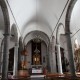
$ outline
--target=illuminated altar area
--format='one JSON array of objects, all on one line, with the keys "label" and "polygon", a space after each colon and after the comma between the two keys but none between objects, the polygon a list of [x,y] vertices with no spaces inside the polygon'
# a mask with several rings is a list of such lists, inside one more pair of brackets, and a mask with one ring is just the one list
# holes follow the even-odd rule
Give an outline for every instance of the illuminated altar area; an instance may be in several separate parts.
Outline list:
[{"label": "illuminated altar area", "polygon": [[27,65],[27,69],[32,71],[30,72],[33,73],[41,73],[42,75],[43,72],[43,68],[47,67],[47,47],[45,43],[46,42],[44,42],[40,40],[39,41],[35,40],[31,40],[27,45],[27,49],[28,55],[26,57]]}]

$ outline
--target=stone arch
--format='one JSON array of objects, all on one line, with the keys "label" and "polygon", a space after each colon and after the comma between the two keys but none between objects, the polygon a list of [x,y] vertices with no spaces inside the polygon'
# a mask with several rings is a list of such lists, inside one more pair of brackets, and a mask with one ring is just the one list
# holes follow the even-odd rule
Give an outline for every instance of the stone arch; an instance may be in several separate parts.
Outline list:
[{"label": "stone arch", "polygon": [[[9,20],[9,12],[8,12],[8,9],[5,0],[0,0],[0,5],[2,10],[2,13],[3,13],[4,23],[5,25],[4,25],[4,37],[7,34],[10,35],[10,20]],[[1,53],[3,48],[2,47],[4,42],[4,38],[2,39],[2,41],[1,41]],[[2,53],[1,54],[2,54]]]},{"label": "stone arch", "polygon": [[12,24],[11,31],[11,37],[14,37],[14,41],[17,42],[18,40],[18,33],[17,28],[15,24]]},{"label": "stone arch", "polygon": [[[7,34],[10,35],[10,20],[9,20],[9,12],[8,12],[8,9],[5,0],[0,0],[0,6],[1,6],[2,12],[3,13],[4,23],[5,25],[4,25],[4,37]],[[4,43],[4,38],[2,39],[2,42],[1,42],[1,52],[3,51],[3,48],[2,47],[3,47],[3,43]],[[2,53],[1,54],[2,54]]]},{"label": "stone arch", "polygon": [[58,63],[57,69],[60,74],[62,74],[63,73],[62,68],[61,56],[60,47],[60,36],[59,32],[61,32],[59,30],[61,29],[58,29],[62,27],[64,30],[64,25],[61,23],[59,23],[57,28],[56,31],[56,49],[57,53],[56,57],[57,59],[57,61],[56,65]]},{"label": "stone arch", "polygon": [[[42,39],[44,42],[46,42],[47,45],[48,47],[48,44],[50,43],[50,39],[49,39],[48,35],[41,31],[38,31],[38,30],[32,31],[25,36],[25,38],[24,37],[23,44],[25,42],[26,37],[31,36],[32,38],[29,39],[27,40],[27,44],[31,39],[38,38],[42,37]],[[46,38],[43,38],[43,36]],[[31,35],[33,35],[32,37]],[[36,37],[35,35],[37,35]],[[43,34],[41,35],[41,34]],[[39,37],[38,36],[39,35]],[[44,35],[42,36],[42,35]],[[46,39],[46,40],[45,40]]]},{"label": "stone arch", "polygon": [[59,32],[59,28],[62,27],[63,27],[64,30],[64,25],[61,23],[59,23],[57,28],[56,31],[56,43],[59,43],[59,34],[60,36]]},{"label": "stone arch", "polygon": [[[49,54],[49,45],[50,45],[50,40],[47,34],[45,34],[44,32],[41,31],[38,31],[38,30],[32,31],[25,36],[25,38],[23,40],[24,45],[26,45],[26,48],[28,48],[28,46],[27,46],[29,42],[32,40],[38,38],[38,39],[41,39],[41,45],[43,43],[45,44],[45,47],[46,47],[46,56],[45,56],[47,60],[46,60],[46,66],[45,67],[48,69],[49,72],[51,67],[50,67],[50,58],[49,57],[50,54]],[[40,38],[40,36],[39,37],[38,36],[34,36],[34,33],[35,35],[41,34],[44,35],[44,39]],[[47,41],[45,41],[47,37]],[[25,39],[28,41],[25,41]],[[26,50],[29,50],[30,48]],[[44,48],[41,48],[44,49]],[[26,39],[26,38],[28,38]],[[27,42],[25,43],[25,42]],[[43,50],[42,51],[43,52]],[[32,34],[33,34],[33,35]],[[30,36],[31,36],[31,37]],[[46,36],[46,37],[45,37]],[[27,39],[28,39],[28,40]],[[44,47],[44,46],[43,46]],[[31,50],[30,50],[31,51]],[[29,52],[29,51],[28,52]]]},{"label": "stone arch", "polygon": [[0,0],[0,4],[3,14],[5,26],[5,28],[4,32],[7,32],[5,33],[10,34],[10,23],[8,10],[5,0]]},{"label": "stone arch", "polygon": [[[67,45],[68,55],[69,59],[70,69],[71,74],[73,77],[76,76],[75,67],[74,62],[74,58],[73,55],[74,57],[72,47],[71,38],[70,33],[71,35],[70,28],[70,24],[71,14],[75,4],[77,1],[78,0],[71,0],[66,13],[65,24],[65,32]],[[72,67],[73,67],[73,68],[72,69]]]},{"label": "stone arch", "polygon": [[[25,45],[26,44],[31,40],[35,38],[37,38],[42,39],[45,43],[47,48],[46,57],[47,55],[47,66],[46,66],[49,71],[50,71],[50,67],[51,69],[50,65],[50,61],[49,54],[50,56],[49,51],[50,39],[49,37],[45,32],[37,30],[33,30],[35,31],[32,31],[29,33],[24,37],[23,42]],[[25,43],[25,39],[27,40],[26,43]],[[38,35],[36,36],[33,35]],[[39,35],[41,36],[38,36]],[[30,38],[28,38],[28,37],[29,37]],[[41,37],[42,38],[40,38],[40,37]],[[27,39],[26,39],[26,38],[27,38]]]},{"label": "stone arch", "polygon": [[[38,44],[41,43],[41,65],[45,64],[43,63],[43,57],[42,57],[44,55],[45,57],[47,57],[47,44],[44,41],[39,42]],[[28,56],[27,57],[30,57],[30,60],[32,64],[32,57],[31,56],[32,56],[32,41],[33,41],[33,39],[30,40],[29,42],[27,43],[27,45],[26,45],[26,49],[28,53]],[[47,62],[46,62],[46,65],[43,66],[47,66]],[[29,65],[31,65],[30,63]],[[35,45],[36,46],[36,44]],[[29,58],[28,58],[29,59]],[[47,60],[46,60],[47,61]],[[30,66],[29,67],[30,67]]]},{"label": "stone arch", "polygon": [[70,20],[72,11],[74,6],[77,1],[78,0],[71,0],[71,1],[68,7],[66,15],[65,24],[65,33],[70,33]]},{"label": "stone arch", "polygon": [[4,29],[4,46],[3,50],[4,48],[3,52],[4,50],[3,55],[3,61],[2,74],[2,79],[7,79],[8,77],[8,60],[9,54],[8,56],[9,52],[9,47],[8,43],[9,45],[10,35],[10,23],[8,10],[5,0],[0,0],[0,5],[3,13],[4,23],[5,24]]}]

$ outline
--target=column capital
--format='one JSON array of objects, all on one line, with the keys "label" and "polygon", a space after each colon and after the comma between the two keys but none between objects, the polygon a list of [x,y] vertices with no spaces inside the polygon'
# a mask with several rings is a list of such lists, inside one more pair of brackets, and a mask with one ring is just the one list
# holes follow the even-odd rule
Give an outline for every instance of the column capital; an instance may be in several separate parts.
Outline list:
[{"label": "column capital", "polygon": [[65,35],[69,35],[73,33],[71,32],[65,32]]},{"label": "column capital", "polygon": [[60,46],[60,44],[58,43],[56,43],[56,46]]},{"label": "column capital", "polygon": [[19,43],[17,42],[15,42],[15,46],[19,46]]},{"label": "column capital", "polygon": [[2,35],[6,36],[10,36],[10,34],[9,33],[5,33]]}]

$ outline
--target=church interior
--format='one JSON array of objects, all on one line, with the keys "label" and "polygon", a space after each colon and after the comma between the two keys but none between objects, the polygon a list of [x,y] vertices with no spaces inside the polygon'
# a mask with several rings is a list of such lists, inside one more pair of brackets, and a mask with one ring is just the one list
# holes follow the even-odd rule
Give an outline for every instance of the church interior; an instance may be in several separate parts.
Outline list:
[{"label": "church interior", "polygon": [[80,0],[0,0],[0,79],[3,80],[28,80],[26,79],[33,80],[47,80],[45,79],[54,80],[80,80],[80,35],[80,11]]}]

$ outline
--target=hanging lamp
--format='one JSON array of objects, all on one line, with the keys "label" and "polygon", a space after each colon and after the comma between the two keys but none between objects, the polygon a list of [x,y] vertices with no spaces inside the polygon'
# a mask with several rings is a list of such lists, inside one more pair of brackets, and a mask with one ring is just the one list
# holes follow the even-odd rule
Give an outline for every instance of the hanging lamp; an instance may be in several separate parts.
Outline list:
[{"label": "hanging lamp", "polygon": [[36,49],[33,51],[36,53],[40,53],[40,52],[37,48],[37,42],[36,44]]}]

